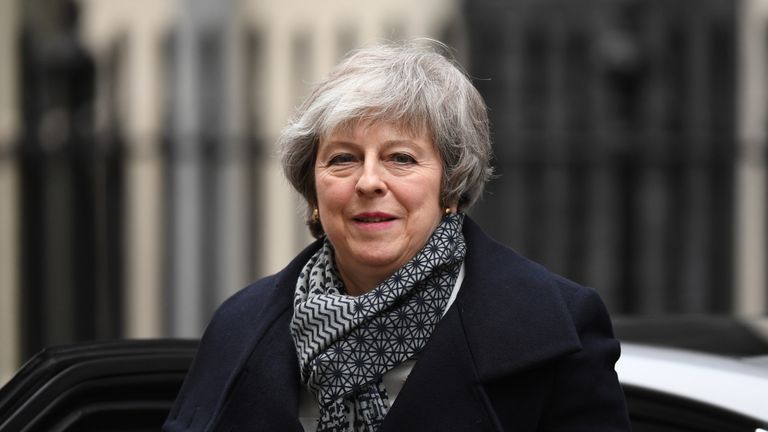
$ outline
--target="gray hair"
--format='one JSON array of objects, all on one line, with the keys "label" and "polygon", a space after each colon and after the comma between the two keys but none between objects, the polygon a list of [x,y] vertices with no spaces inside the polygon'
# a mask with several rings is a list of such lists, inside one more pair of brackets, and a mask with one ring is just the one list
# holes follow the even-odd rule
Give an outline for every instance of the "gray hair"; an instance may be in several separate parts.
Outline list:
[{"label": "gray hair", "polygon": [[[314,164],[319,140],[339,128],[353,126],[361,122],[384,122],[396,124],[413,133],[428,133],[441,156],[443,171],[441,198],[443,205],[457,204],[462,211],[473,205],[481,195],[485,184],[492,174],[490,163],[492,154],[486,105],[479,93],[456,61],[451,57],[447,46],[434,40],[419,39],[398,44],[390,43],[352,51],[333,69],[327,78],[317,84],[283,130],[278,142],[281,153],[283,170],[290,183],[305,199],[309,205],[308,212],[317,204],[314,181]],[[322,234],[322,227],[308,219],[311,231],[316,237]]]}]

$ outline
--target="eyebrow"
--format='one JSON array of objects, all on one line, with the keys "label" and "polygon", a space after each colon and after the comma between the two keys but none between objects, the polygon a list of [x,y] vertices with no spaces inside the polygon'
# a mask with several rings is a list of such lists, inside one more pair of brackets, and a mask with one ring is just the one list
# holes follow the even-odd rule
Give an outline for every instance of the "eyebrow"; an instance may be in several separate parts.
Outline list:
[{"label": "eyebrow", "polygon": [[[397,139],[387,140],[382,143],[385,148],[393,147],[393,146],[405,144],[415,144],[416,142],[412,139],[405,138],[407,139]],[[328,144],[347,146],[360,146],[360,144],[354,141],[342,139],[334,140],[332,139],[327,141]]]}]

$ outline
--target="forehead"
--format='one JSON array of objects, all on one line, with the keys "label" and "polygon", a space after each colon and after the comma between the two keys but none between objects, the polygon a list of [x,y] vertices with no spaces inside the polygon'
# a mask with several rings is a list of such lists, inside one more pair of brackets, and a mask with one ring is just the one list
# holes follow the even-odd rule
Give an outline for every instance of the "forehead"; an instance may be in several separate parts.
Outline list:
[{"label": "forehead", "polygon": [[394,133],[400,135],[404,138],[428,138],[431,142],[431,135],[425,122],[414,122],[381,120],[355,119],[340,124],[324,135],[320,137],[320,142],[326,141],[330,139],[353,139],[355,135],[367,133],[370,129],[375,128],[383,129],[390,133]]}]

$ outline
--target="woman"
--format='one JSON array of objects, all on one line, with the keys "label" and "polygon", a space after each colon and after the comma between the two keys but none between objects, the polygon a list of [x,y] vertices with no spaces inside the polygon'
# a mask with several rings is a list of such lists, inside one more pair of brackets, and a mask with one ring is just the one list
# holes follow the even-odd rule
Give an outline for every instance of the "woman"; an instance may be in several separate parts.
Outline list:
[{"label": "woman", "polygon": [[207,328],[198,353],[165,426],[165,430],[280,431],[424,431],[544,430],[629,431],[623,396],[613,368],[620,351],[604,307],[595,292],[553,274],[486,236],[464,212],[478,199],[491,173],[488,122],[484,101],[459,67],[441,53],[443,46],[433,42],[378,46],[351,53],[310,95],[281,135],[282,163],[287,178],[307,202],[309,229],[318,239],[281,271],[246,288],[222,304]]}]

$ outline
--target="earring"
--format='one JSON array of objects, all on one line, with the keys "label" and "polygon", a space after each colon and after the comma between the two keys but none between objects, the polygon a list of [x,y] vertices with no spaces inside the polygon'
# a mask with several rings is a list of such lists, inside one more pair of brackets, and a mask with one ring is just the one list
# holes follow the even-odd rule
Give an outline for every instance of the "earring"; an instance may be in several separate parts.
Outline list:
[{"label": "earring", "polygon": [[450,207],[446,207],[444,211],[446,216],[451,214],[452,212],[452,211]]},{"label": "earring", "polygon": [[312,222],[316,223],[319,222],[319,212],[318,208],[314,208],[311,216]]}]

